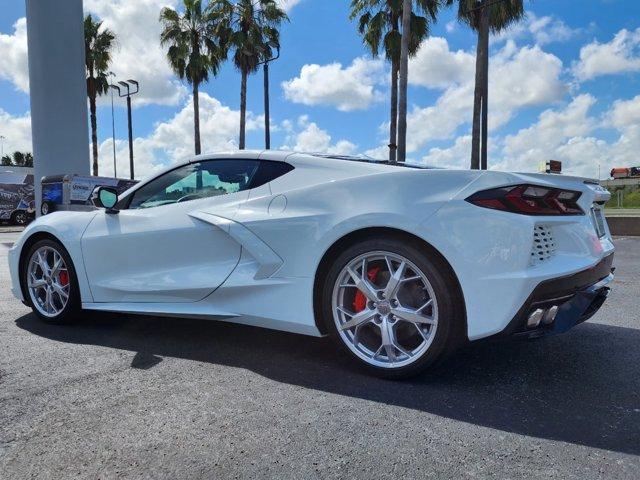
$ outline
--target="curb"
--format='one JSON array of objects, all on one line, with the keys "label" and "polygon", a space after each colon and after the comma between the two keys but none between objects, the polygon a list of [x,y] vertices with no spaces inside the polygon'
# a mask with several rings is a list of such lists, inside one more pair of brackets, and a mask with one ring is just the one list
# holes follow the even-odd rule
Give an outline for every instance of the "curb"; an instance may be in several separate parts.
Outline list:
[{"label": "curb", "polygon": [[612,235],[621,236],[640,236],[640,217],[636,216],[630,216],[626,217],[620,216],[608,216],[606,219]]}]

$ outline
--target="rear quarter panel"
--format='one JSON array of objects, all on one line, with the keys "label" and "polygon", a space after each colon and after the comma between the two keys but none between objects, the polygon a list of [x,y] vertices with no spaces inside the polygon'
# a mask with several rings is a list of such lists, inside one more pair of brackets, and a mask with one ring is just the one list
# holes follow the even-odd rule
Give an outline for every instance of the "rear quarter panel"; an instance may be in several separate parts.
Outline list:
[{"label": "rear quarter panel", "polygon": [[336,179],[302,188],[293,188],[297,183],[294,175],[284,177],[282,182],[275,181],[272,187],[273,196],[286,196],[286,208],[282,211],[269,211],[268,207],[272,198],[252,199],[241,209],[236,220],[244,224],[271,246],[285,261],[277,276],[313,277],[323,255],[337,240],[352,232],[370,227],[389,227],[420,235],[419,227],[479,174],[475,172],[394,168],[388,173],[374,172],[356,177]]}]

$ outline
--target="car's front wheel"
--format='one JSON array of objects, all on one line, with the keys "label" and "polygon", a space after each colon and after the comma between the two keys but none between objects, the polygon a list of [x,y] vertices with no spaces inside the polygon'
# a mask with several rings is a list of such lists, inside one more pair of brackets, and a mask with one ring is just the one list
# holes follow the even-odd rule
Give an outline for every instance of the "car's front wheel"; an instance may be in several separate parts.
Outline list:
[{"label": "car's front wheel", "polygon": [[361,364],[377,375],[389,378],[401,378],[417,374],[433,366],[447,355],[462,341],[464,312],[460,307],[462,303],[455,280],[442,260],[414,243],[397,238],[384,238],[363,241],[349,247],[336,259],[326,275],[322,295],[323,317],[327,328],[336,342]]},{"label": "car's front wheel", "polygon": [[48,323],[65,323],[75,319],[80,310],[81,305],[76,273],[71,258],[62,245],[55,241],[48,239],[43,239],[31,246],[23,262],[21,272],[21,279],[27,302],[39,318]]}]

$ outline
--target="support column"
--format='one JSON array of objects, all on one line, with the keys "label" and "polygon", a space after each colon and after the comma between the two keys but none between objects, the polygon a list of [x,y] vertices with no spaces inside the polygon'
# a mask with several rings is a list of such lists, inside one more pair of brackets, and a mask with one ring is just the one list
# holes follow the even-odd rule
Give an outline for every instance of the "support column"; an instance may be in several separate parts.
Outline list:
[{"label": "support column", "polygon": [[26,0],[32,134],[36,191],[37,214],[40,215],[41,195],[40,180],[43,176],[72,173],[89,175],[90,169],[86,82],[84,50],[83,0]]}]

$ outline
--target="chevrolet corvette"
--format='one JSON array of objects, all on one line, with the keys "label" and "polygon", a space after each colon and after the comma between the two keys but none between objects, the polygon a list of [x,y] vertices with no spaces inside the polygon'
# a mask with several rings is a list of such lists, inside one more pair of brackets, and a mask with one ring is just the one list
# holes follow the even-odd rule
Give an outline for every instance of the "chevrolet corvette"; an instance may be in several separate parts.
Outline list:
[{"label": "chevrolet corvette", "polygon": [[314,336],[328,335],[358,364],[377,375],[399,379],[432,368],[463,344],[489,338],[543,336],[563,332],[591,317],[605,301],[612,278],[613,243],[602,209],[610,194],[594,180],[560,175],[438,169],[328,155],[244,151],[200,156],[168,168],[119,195],[109,187],[99,187],[92,196],[97,209],[84,212],[55,212],[38,219],[26,228],[9,253],[13,294],[31,308],[42,321],[56,324],[86,320],[88,310],[221,320]]}]

